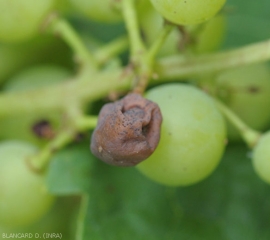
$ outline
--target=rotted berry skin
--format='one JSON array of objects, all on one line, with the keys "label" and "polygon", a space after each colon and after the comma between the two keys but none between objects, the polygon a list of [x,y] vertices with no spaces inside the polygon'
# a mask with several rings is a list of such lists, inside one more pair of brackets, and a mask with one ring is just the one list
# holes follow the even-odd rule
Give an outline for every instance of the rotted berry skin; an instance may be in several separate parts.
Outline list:
[{"label": "rotted berry skin", "polygon": [[162,120],[162,116],[159,108],[157,104],[144,98],[140,94],[132,93],[126,96],[122,99],[118,101],[104,105],[100,112],[97,126],[92,135],[90,148],[93,154],[101,160],[111,165],[122,166],[126,167],[130,166],[134,166],[146,159],[153,153],[159,143],[160,135],[160,131]]}]

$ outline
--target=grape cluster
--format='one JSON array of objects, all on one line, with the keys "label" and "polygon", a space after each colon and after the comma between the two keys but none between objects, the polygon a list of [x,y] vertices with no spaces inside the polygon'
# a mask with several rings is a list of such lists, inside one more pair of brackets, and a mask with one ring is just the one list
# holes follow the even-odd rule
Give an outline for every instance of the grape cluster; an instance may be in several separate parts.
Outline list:
[{"label": "grape cluster", "polygon": [[[0,0],[0,61],[3,66],[0,73],[0,226],[17,227],[29,225],[37,221],[49,211],[56,197],[48,192],[46,184],[47,164],[40,169],[33,168],[33,159],[39,163],[48,162],[57,151],[81,136],[81,132],[85,132],[91,129],[90,146],[91,151],[97,158],[111,165],[125,167],[135,167],[137,172],[160,184],[171,186],[188,186],[199,182],[210,176],[219,164],[227,145],[244,139],[252,149],[252,163],[256,173],[266,182],[270,184],[270,134],[268,130],[270,123],[270,69],[266,62],[254,63],[256,54],[247,61],[229,61],[231,54],[219,55],[215,53],[221,46],[226,32],[226,11],[222,11],[226,0],[44,0],[40,1],[26,0]],[[166,73],[176,69],[178,65],[185,70],[176,77]],[[212,65],[200,69],[199,63],[212,60]],[[124,38],[118,40],[118,32],[128,35],[129,41]],[[213,61],[220,63],[230,62],[230,66],[221,67]],[[90,124],[89,115],[96,120],[95,124]],[[104,39],[97,39],[101,31],[105,35]],[[175,83],[184,77],[185,82]],[[165,32],[168,26],[172,27],[171,31]],[[103,40],[114,39],[108,44]],[[226,55],[228,59],[219,60]],[[175,59],[179,60],[175,66]]]}]

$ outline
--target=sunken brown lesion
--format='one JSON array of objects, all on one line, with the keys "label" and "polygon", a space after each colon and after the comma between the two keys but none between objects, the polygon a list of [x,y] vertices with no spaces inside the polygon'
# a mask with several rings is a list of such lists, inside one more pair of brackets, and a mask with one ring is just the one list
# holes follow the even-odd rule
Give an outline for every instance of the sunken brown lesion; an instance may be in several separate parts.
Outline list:
[{"label": "sunken brown lesion", "polygon": [[33,124],[32,129],[33,133],[38,137],[42,139],[47,139],[49,140],[54,138],[55,134],[55,133],[51,124],[49,121],[44,119],[44,120],[37,121],[37,122]]},{"label": "sunken brown lesion", "polygon": [[118,101],[104,105],[100,112],[97,126],[92,135],[91,144],[91,150],[93,154],[106,163],[119,166],[133,166],[149,157],[154,151],[159,143],[160,135],[160,129],[162,121],[162,116],[158,105],[151,101],[144,98],[139,94],[131,93],[126,96],[122,99]]}]

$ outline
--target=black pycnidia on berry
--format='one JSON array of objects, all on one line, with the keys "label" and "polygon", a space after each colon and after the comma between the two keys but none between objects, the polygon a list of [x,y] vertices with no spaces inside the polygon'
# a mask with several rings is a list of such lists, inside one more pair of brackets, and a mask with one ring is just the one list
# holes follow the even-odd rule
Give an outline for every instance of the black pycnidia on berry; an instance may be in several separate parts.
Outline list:
[{"label": "black pycnidia on berry", "polygon": [[154,151],[159,143],[160,135],[160,129],[162,121],[162,116],[158,105],[151,101],[144,98],[140,95],[135,93],[130,93],[122,99],[118,101],[104,105],[100,112],[97,126],[92,135],[91,144],[91,150],[93,154],[106,163],[119,166],[133,166],[149,157]]}]

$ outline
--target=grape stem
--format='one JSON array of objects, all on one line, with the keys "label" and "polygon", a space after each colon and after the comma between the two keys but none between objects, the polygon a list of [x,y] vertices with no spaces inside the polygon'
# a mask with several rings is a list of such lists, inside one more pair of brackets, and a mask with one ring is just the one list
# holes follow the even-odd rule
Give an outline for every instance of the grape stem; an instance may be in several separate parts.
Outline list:
[{"label": "grape stem", "polygon": [[76,120],[76,125],[78,129],[78,130],[83,131],[91,129],[94,129],[96,126],[98,121],[98,117],[96,116],[83,116],[77,119]]},{"label": "grape stem", "polygon": [[128,33],[130,44],[130,52],[131,50],[130,58],[130,69],[132,70],[133,74],[134,87],[133,91],[137,93],[142,94],[144,90],[144,86],[148,81],[150,74],[151,70],[150,70],[149,66],[145,60],[146,52],[146,48],[142,39],[140,32],[135,4],[135,0],[123,0],[122,3],[123,14],[126,26]]},{"label": "grape stem", "polygon": [[133,92],[141,94],[144,92],[148,84],[149,80],[152,76],[153,71],[153,67],[156,55],[166,39],[168,35],[171,31],[173,27],[169,24],[165,24],[165,26],[160,34],[149,50],[147,50],[144,44],[141,36],[138,22],[136,9],[134,0],[123,0],[122,4],[124,18],[129,37],[130,42],[130,46],[131,52],[130,61],[134,68],[135,78],[135,86]]},{"label": "grape stem", "polygon": [[122,0],[122,4],[123,14],[126,26],[128,33],[130,43],[131,57],[132,61],[137,62],[137,56],[144,53],[145,51],[145,47],[142,38],[140,34],[139,26],[137,17],[135,4],[134,0]]},{"label": "grape stem", "polygon": [[126,36],[122,36],[103,46],[98,49],[94,54],[94,56],[97,61],[99,65],[103,65],[105,63],[110,59],[111,59],[124,51],[128,48],[128,40]]},{"label": "grape stem", "polygon": [[261,133],[251,128],[245,123],[231,110],[224,104],[220,101],[216,99],[215,98],[215,102],[219,109],[228,120],[231,123],[237,128],[243,139],[250,148],[253,148],[256,144],[261,135]]},{"label": "grape stem", "polygon": [[252,44],[232,50],[212,54],[208,54],[199,56],[185,57],[177,55],[164,58],[159,60],[155,66],[156,72],[161,78],[169,80],[182,79],[186,77],[194,76],[207,73],[212,73],[224,70],[231,68],[265,61],[270,59],[270,40]]},{"label": "grape stem", "polygon": [[31,169],[37,172],[42,172],[46,167],[53,153],[65,146],[72,141],[75,137],[75,131],[71,130],[64,129],[64,131],[62,131],[52,140],[36,155],[29,159],[29,164]]},{"label": "grape stem", "polygon": [[141,94],[144,92],[147,86],[149,81],[151,78],[155,79],[155,74],[153,74],[153,69],[155,61],[156,56],[163,44],[174,27],[172,24],[165,22],[165,25],[159,35],[153,43],[150,48],[142,57],[141,60],[141,64],[139,70],[139,76],[137,84],[133,91]]},{"label": "grape stem", "polygon": [[[67,82],[45,88],[15,93],[0,93],[0,118],[5,116],[16,115],[29,112],[37,112],[41,111],[46,112],[56,109],[60,109],[64,110],[69,107],[68,103],[74,100],[84,103],[90,102],[106,96],[112,91],[118,91],[130,89],[133,77],[133,73],[123,68],[119,68],[105,72],[101,72],[89,75],[82,71],[73,79]],[[234,67],[241,66],[253,63],[265,61],[270,59],[270,40],[253,44],[234,50],[213,54],[185,59],[178,56],[161,59],[156,62],[153,71],[158,74],[159,78],[155,79],[155,84],[166,80],[168,81],[174,79],[179,81],[184,80],[188,77],[201,74],[220,71]]]},{"label": "grape stem", "polygon": [[82,132],[87,130],[95,128],[98,121],[98,117],[97,116],[89,115],[85,115],[83,112],[83,106],[78,104],[79,103],[74,102],[67,110],[66,115],[66,120],[65,124],[67,125],[66,127],[67,129],[71,128],[75,130],[74,131],[78,132]]},{"label": "grape stem", "polygon": [[155,58],[161,47],[162,47],[168,36],[174,28],[175,26],[172,24],[166,21],[164,26],[158,37],[156,39],[151,46],[147,54],[148,61],[151,67],[153,65]]},{"label": "grape stem", "polygon": [[[44,168],[45,169],[53,154],[57,151],[64,147],[75,139],[77,133],[80,132],[95,128],[95,127],[97,123],[97,117],[95,116],[76,115],[76,118],[73,114],[74,119],[69,119],[69,124],[60,131],[53,140],[52,140],[36,155],[29,159],[29,164],[31,168],[32,169],[37,172],[41,172]],[[68,116],[71,117],[71,115]]]},{"label": "grape stem", "polygon": [[91,75],[81,72],[73,79],[64,83],[38,89],[20,92],[12,92],[0,94],[0,117],[13,115],[14,116],[18,116],[23,113],[32,112],[48,112],[54,109],[64,111],[76,102],[79,103],[87,103],[101,98],[108,95],[109,91],[121,91],[130,88],[132,74],[129,72],[122,71],[122,69],[116,69]]},{"label": "grape stem", "polygon": [[95,58],[89,51],[81,40],[81,39],[76,32],[72,27],[66,20],[56,17],[54,17],[50,22],[48,26],[48,28],[53,34],[60,35],[73,50],[79,62],[86,64],[88,63],[89,67],[91,67],[95,69],[98,67],[98,62]]}]

